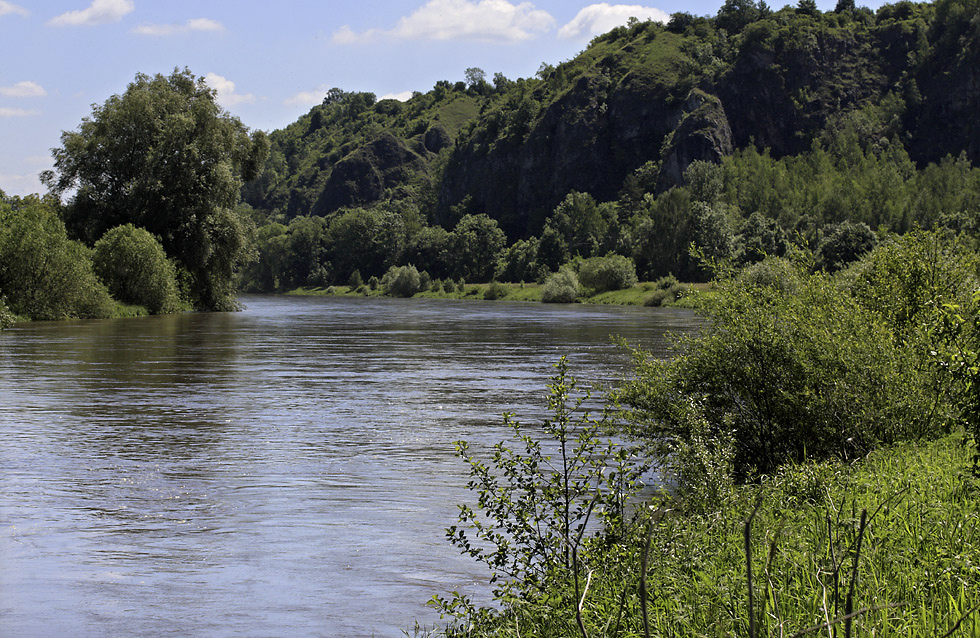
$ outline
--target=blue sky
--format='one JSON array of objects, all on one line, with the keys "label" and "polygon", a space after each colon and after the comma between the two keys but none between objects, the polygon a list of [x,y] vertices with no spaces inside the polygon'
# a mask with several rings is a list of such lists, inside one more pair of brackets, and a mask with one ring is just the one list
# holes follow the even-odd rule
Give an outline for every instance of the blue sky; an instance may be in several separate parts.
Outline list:
[{"label": "blue sky", "polygon": [[[595,3],[588,0],[264,0],[0,0],[0,185],[0,189],[14,196],[43,191],[36,174],[51,166],[50,149],[59,145],[61,132],[75,129],[95,104],[123,91],[137,73],[167,73],[180,66],[207,78],[223,106],[251,128],[269,131],[286,126],[319,102],[329,87],[375,92],[379,97],[408,96],[413,90],[427,91],[439,80],[462,80],[466,67],[481,67],[490,76],[499,71],[511,78],[532,76],[543,61],[554,64],[576,56],[593,36],[625,22],[628,17],[663,19],[677,11],[714,16],[724,0],[655,0],[642,4]],[[832,10],[836,0],[817,0],[821,10]],[[857,2],[876,9],[882,1]]]}]

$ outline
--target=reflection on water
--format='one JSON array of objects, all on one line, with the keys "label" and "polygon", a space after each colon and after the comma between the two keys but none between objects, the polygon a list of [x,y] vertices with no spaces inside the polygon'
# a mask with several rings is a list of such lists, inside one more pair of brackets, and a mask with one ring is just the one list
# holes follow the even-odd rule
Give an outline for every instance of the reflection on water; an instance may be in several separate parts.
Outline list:
[{"label": "reflection on water", "polygon": [[487,446],[505,437],[499,414],[511,410],[527,423],[543,415],[545,384],[558,357],[568,353],[573,373],[584,382],[610,382],[623,372],[627,358],[609,341],[612,334],[655,351],[663,347],[665,331],[687,331],[693,316],[683,311],[447,301],[248,297],[247,311],[94,322],[36,323],[0,335],[0,636],[269,636],[273,635],[396,636],[416,620],[431,625],[438,617],[423,605],[431,596],[459,588],[481,599],[486,573],[445,542],[443,528],[455,521],[455,503],[465,500],[465,468],[453,454],[453,441],[463,438]]}]

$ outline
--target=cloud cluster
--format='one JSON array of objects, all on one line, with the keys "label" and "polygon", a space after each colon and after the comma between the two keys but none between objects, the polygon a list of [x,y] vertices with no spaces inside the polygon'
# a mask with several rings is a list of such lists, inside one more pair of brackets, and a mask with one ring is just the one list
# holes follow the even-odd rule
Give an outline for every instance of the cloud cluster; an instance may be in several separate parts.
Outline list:
[{"label": "cloud cluster", "polygon": [[27,9],[11,3],[5,0],[0,0],[0,16],[9,15],[19,15],[23,17],[29,17],[30,13]]},{"label": "cloud cluster", "polygon": [[15,117],[26,117],[40,115],[39,111],[14,108],[0,107],[0,118]]},{"label": "cloud cluster", "polygon": [[219,22],[205,18],[189,19],[185,24],[157,24],[145,23],[133,29],[133,33],[152,36],[167,36],[183,34],[194,32],[220,32],[224,30],[224,26]]},{"label": "cloud cluster", "polygon": [[55,17],[47,23],[52,26],[95,26],[119,21],[126,15],[134,11],[135,7],[132,0],[93,0],[92,4],[84,10],[70,11]]},{"label": "cloud cluster", "polygon": [[624,25],[631,17],[642,21],[647,19],[665,23],[669,21],[670,17],[667,13],[660,9],[638,5],[611,5],[607,3],[591,4],[579,11],[573,20],[559,29],[558,37],[562,39],[574,39],[587,38],[604,33],[618,26]]},{"label": "cloud cluster", "polygon": [[526,2],[514,5],[506,0],[430,0],[410,15],[400,19],[394,28],[387,30],[373,28],[358,34],[346,25],[334,34],[333,41],[338,44],[349,44],[386,38],[410,40],[449,40],[454,39],[499,42],[514,42],[530,39],[536,34],[552,29],[555,21],[551,15],[544,11],[535,9],[533,4]]},{"label": "cloud cluster", "polygon": [[307,107],[321,103],[330,87],[326,85],[320,85],[314,89],[307,91],[300,92],[290,97],[283,101],[284,105],[292,107]]},{"label": "cloud cluster", "polygon": [[209,87],[215,90],[217,94],[217,101],[223,107],[228,109],[241,104],[251,104],[256,102],[256,96],[250,93],[246,94],[240,94],[236,93],[236,87],[235,83],[222,76],[212,73],[208,73],[204,78]]},{"label": "cloud cluster", "polygon": [[0,87],[0,95],[8,97],[22,98],[43,97],[48,94],[43,87],[35,82],[27,81],[23,81],[11,86]]}]

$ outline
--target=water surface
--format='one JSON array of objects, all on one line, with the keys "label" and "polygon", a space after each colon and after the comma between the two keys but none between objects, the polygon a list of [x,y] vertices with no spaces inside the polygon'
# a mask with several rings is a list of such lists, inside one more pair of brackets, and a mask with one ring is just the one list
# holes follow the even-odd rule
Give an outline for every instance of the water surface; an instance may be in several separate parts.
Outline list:
[{"label": "water surface", "polygon": [[463,488],[467,469],[454,454],[453,441],[466,438],[479,448],[506,437],[499,415],[508,410],[529,424],[544,415],[545,385],[559,356],[567,353],[574,376],[589,384],[611,382],[625,371],[628,358],[609,341],[612,334],[654,351],[664,348],[664,331],[686,331],[692,324],[690,312],[636,308],[383,299],[247,297],[245,312],[183,315],[124,320],[26,324],[0,334],[0,636],[397,636],[416,621],[429,626],[439,618],[424,602],[457,588],[482,599],[486,572],[446,542],[443,528],[455,522],[456,504],[471,499]]}]

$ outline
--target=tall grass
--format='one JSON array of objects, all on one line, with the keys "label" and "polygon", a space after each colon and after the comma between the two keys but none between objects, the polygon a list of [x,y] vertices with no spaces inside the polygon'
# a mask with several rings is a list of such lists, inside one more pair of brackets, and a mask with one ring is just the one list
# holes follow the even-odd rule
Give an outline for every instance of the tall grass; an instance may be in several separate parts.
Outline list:
[{"label": "tall grass", "polygon": [[656,505],[645,532],[638,532],[624,545],[605,545],[596,538],[589,551],[603,554],[585,592],[576,601],[571,585],[557,580],[538,596],[516,600],[498,612],[482,611],[445,629],[450,636],[777,636],[929,636],[980,636],[980,490],[969,469],[972,449],[959,434],[925,445],[905,445],[877,451],[850,465],[832,462],[786,466],[757,485],[738,486],[717,510],[702,512],[664,496]]}]

